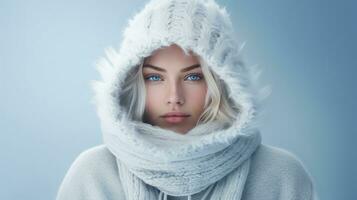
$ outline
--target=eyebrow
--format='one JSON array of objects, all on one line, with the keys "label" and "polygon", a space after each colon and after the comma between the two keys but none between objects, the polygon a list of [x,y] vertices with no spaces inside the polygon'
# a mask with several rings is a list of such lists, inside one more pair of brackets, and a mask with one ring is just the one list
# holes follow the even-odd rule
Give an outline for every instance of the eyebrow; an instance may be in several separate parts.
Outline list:
[{"label": "eyebrow", "polygon": [[[186,72],[194,69],[200,67],[200,64],[194,64],[194,65],[187,67],[181,70],[181,72]],[[158,71],[166,72],[166,70],[162,68],[148,64],[144,64],[143,68],[144,67],[152,68]]]}]

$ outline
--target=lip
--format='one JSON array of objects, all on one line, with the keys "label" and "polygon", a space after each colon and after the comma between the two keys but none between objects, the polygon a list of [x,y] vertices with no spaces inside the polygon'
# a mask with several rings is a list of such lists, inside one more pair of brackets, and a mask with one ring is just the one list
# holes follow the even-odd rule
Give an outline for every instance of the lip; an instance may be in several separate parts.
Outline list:
[{"label": "lip", "polygon": [[167,117],[189,117],[190,115],[185,113],[179,112],[169,112],[161,116],[162,117],[166,118]]},{"label": "lip", "polygon": [[190,115],[185,113],[179,112],[168,112],[170,113],[165,113],[167,114],[160,116],[164,118],[166,122],[171,123],[178,123],[182,122],[185,118],[189,117]]},{"label": "lip", "polygon": [[166,122],[171,123],[179,123],[183,121],[186,117],[166,117],[164,118]]}]

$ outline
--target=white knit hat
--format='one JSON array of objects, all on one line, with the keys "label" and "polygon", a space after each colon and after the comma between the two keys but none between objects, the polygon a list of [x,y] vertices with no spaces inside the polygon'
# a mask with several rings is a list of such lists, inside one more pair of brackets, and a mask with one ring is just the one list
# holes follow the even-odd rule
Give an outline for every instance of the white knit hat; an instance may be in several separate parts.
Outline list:
[{"label": "white knit hat", "polygon": [[[230,57],[237,55],[237,47],[233,38],[232,26],[228,15],[224,8],[219,8],[215,1],[191,0],[180,0],[176,1],[164,0],[153,0],[145,6],[144,10],[137,14],[130,22],[124,33],[124,40],[121,46],[120,53],[128,55],[146,56],[150,54],[152,50],[164,45],[168,45],[171,43],[175,43],[182,47],[186,52],[190,49],[201,55],[212,65],[236,65]],[[143,54],[138,54],[138,51]]]}]

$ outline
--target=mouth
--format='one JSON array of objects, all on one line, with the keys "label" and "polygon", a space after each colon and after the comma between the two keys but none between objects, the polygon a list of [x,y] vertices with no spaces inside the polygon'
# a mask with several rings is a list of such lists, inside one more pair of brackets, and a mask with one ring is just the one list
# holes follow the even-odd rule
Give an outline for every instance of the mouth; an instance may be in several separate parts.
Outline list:
[{"label": "mouth", "polygon": [[186,115],[187,116],[165,116],[164,118],[166,122],[171,123],[179,123],[185,120],[185,118],[190,117]]},{"label": "mouth", "polygon": [[165,121],[169,123],[179,123],[185,120],[185,118],[189,117],[190,115],[185,113],[177,112],[172,112],[168,113],[160,117],[164,118]]}]

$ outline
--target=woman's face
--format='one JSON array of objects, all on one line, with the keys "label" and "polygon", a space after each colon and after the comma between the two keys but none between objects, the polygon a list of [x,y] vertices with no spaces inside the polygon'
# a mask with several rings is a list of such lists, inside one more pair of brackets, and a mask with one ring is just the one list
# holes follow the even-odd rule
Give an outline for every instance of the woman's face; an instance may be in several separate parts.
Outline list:
[{"label": "woman's face", "polygon": [[[144,117],[144,121],[147,123],[175,131],[179,133],[184,134],[194,127],[204,109],[205,98],[207,90],[207,86],[203,74],[198,58],[192,55],[186,56],[180,47],[176,45],[172,45],[155,51],[151,56],[145,59],[143,67],[143,76],[145,81],[146,91],[146,101]],[[168,117],[164,115],[171,113],[169,112],[175,112],[180,115],[184,115],[185,116]]]}]

